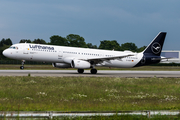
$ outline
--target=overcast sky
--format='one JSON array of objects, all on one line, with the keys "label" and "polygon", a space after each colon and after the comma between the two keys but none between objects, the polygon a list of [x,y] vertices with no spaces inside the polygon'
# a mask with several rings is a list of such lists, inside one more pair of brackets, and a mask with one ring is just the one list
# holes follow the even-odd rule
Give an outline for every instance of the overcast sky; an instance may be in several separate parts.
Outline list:
[{"label": "overcast sky", "polygon": [[85,38],[85,43],[90,43],[99,46],[101,40],[117,40],[119,44],[130,42],[135,43],[138,47],[147,46],[151,41],[160,31],[167,32],[166,40],[164,46],[163,50],[180,50],[180,0],[0,0],[0,40],[3,38],[10,38],[14,44],[19,42],[22,39],[28,39],[33,40],[38,38],[43,39],[47,42],[49,42],[52,35],[57,35],[65,37],[69,34],[77,34]]}]

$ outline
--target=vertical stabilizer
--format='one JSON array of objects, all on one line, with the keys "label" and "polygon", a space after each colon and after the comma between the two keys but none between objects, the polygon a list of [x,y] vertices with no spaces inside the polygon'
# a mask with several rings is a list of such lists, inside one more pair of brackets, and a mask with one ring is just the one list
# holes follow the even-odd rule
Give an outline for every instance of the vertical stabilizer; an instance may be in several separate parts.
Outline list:
[{"label": "vertical stabilizer", "polygon": [[146,48],[143,52],[144,53],[146,53],[157,56],[160,56],[163,46],[166,35],[166,32],[160,32],[154,39]]}]

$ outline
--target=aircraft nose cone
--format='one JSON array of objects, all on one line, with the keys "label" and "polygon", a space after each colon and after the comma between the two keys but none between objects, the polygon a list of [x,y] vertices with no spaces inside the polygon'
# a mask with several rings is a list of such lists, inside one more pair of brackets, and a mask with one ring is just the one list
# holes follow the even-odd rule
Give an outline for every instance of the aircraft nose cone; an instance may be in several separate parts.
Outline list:
[{"label": "aircraft nose cone", "polygon": [[8,57],[8,50],[7,49],[3,51],[3,55],[7,57]]}]

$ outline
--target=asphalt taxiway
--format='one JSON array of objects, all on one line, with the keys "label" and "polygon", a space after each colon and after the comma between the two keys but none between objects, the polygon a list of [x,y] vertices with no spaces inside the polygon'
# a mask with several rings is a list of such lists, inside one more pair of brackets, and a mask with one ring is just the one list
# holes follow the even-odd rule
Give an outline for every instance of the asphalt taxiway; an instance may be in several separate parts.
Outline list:
[{"label": "asphalt taxiway", "polygon": [[85,70],[83,74],[81,74],[77,73],[77,70],[0,70],[0,76],[29,76],[27,75],[34,76],[40,76],[44,77],[46,76],[63,77],[175,77],[180,78],[180,71],[132,71],[110,70],[98,70],[98,73],[96,74],[91,74],[89,70]]}]

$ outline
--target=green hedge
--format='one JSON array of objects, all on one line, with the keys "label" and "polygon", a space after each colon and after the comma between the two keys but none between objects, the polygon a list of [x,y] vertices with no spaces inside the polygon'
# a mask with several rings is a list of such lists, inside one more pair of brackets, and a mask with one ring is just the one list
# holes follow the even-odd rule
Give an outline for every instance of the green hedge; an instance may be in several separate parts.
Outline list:
[{"label": "green hedge", "polygon": [[[19,60],[0,60],[0,64],[21,64],[21,61]],[[26,61],[25,64],[39,65],[43,65],[41,64],[46,65],[51,65],[52,63],[36,62],[37,61]]]},{"label": "green hedge", "polygon": [[153,64],[150,66],[180,66],[180,63],[159,63],[157,64]]}]

